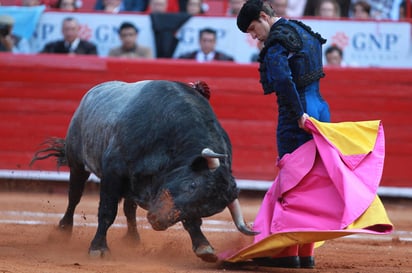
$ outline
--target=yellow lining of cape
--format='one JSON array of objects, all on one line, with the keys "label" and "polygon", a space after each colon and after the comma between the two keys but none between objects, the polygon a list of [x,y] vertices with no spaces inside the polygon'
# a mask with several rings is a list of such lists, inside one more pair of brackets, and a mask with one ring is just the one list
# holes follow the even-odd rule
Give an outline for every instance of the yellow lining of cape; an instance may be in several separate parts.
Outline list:
[{"label": "yellow lining of cape", "polygon": [[274,256],[281,252],[286,247],[298,244],[303,244],[312,242],[316,242],[315,246],[317,247],[323,244],[325,240],[329,240],[358,233],[356,230],[350,231],[353,229],[360,229],[370,227],[374,225],[392,225],[386,213],[385,209],[378,196],[376,196],[374,200],[365,212],[353,223],[344,230],[338,231],[313,231],[291,232],[276,234],[270,236],[246,248],[241,250],[226,260],[229,262],[239,262],[244,261],[258,257],[267,257]]},{"label": "yellow lining of cape", "polygon": [[377,137],[380,122],[379,120],[369,121],[348,122],[332,123],[321,122],[311,118],[310,119],[322,135],[323,135],[339,150],[342,155],[350,155],[367,154],[373,150]]}]

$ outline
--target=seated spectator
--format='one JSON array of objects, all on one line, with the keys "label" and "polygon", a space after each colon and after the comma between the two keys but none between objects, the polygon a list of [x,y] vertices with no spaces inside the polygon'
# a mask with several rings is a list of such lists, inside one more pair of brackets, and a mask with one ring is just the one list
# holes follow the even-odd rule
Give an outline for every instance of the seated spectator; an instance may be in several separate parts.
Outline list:
[{"label": "seated spectator", "polygon": [[[304,16],[320,16],[316,14],[319,7],[322,2],[322,0],[313,0],[309,1],[306,1],[306,5],[304,11]],[[349,12],[352,0],[337,0],[335,1],[338,5],[339,15],[339,17],[347,17],[349,16]]]},{"label": "seated spectator", "polygon": [[0,52],[24,53],[29,53],[30,49],[27,40],[23,38],[12,33],[14,24],[15,21],[13,17],[6,15],[0,15]]},{"label": "seated spectator", "polygon": [[56,4],[55,8],[62,11],[66,11],[73,12],[77,10],[78,8],[78,1],[76,0],[58,0]]},{"label": "seated spectator", "polygon": [[218,61],[234,61],[233,57],[221,52],[215,50],[216,45],[217,35],[215,30],[210,28],[205,28],[199,31],[199,41],[200,49],[187,53],[183,54],[178,57],[180,59],[193,59],[199,62]]},{"label": "seated spectator", "polygon": [[340,12],[340,7],[337,1],[335,0],[322,0],[320,1],[319,1],[318,5],[315,11],[315,16],[321,17],[323,18],[336,19],[341,17]]},{"label": "seated spectator", "polygon": [[353,13],[352,18],[357,19],[370,19],[371,5],[366,1],[361,0],[356,2],[353,5],[352,11]]},{"label": "seated spectator", "polygon": [[152,13],[163,13],[167,12],[168,8],[168,0],[150,0],[149,3],[149,12]]},{"label": "seated spectator", "polygon": [[400,0],[390,0],[385,1],[379,0],[368,0],[368,2],[371,6],[371,18],[376,20],[387,19],[398,20],[399,16]]},{"label": "seated spectator", "polygon": [[227,13],[226,11],[227,16],[237,16],[244,3],[247,1],[245,0],[228,0],[228,6]]},{"label": "seated spectator", "polygon": [[288,0],[288,4],[286,14],[291,17],[302,17],[304,13],[305,8],[307,1],[308,0]]},{"label": "seated spectator", "polygon": [[326,66],[340,67],[343,66],[343,53],[342,49],[335,45],[330,45],[325,51]]},{"label": "seated spectator", "polygon": [[270,0],[269,2],[271,5],[273,10],[275,11],[276,15],[277,16],[282,17],[286,17],[288,16],[286,12],[287,12],[288,2],[288,0]]},{"label": "seated spectator", "polygon": [[103,11],[110,13],[118,13],[123,9],[122,4],[122,0],[103,0]]},{"label": "seated spectator", "polygon": [[139,32],[138,28],[129,22],[125,22],[120,25],[119,31],[119,36],[122,44],[118,47],[111,49],[108,56],[114,57],[137,58],[143,58],[150,59],[154,57],[150,48],[138,45],[137,41]]},{"label": "seated spectator", "polygon": [[204,9],[204,5],[203,0],[188,0],[186,3],[186,7],[185,12],[193,16],[198,15],[204,14],[205,13]]},{"label": "seated spectator", "polygon": [[[126,11],[147,12],[145,13],[160,12],[179,12],[180,8],[178,0],[121,0],[121,4],[120,4],[118,12]],[[105,6],[103,2],[105,0],[96,0],[96,3],[94,7],[95,10],[105,10]]]},{"label": "seated spectator", "polygon": [[47,53],[70,54],[80,54],[97,55],[97,50],[96,45],[80,38],[79,34],[80,26],[77,20],[71,17],[66,17],[68,18],[63,19],[62,25],[62,29],[63,39],[61,40],[50,42],[45,45],[43,49],[40,53]]},{"label": "seated spectator", "polygon": [[[116,12],[129,11],[142,12],[147,10],[148,6],[149,0],[120,0],[120,5],[118,5],[118,11]],[[104,0],[97,0],[94,9],[100,11],[108,10],[110,9],[106,6],[109,4],[104,4]],[[112,4],[109,5],[113,6]]]}]

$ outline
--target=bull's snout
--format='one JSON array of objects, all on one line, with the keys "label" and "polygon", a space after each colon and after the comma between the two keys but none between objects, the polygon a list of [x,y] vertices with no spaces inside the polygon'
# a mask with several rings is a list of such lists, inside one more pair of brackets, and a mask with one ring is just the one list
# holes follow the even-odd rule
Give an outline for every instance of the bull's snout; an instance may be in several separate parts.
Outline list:
[{"label": "bull's snout", "polygon": [[165,230],[170,226],[167,222],[161,221],[158,218],[155,214],[148,213],[147,216],[147,218],[149,222],[154,230],[159,231]]},{"label": "bull's snout", "polygon": [[177,222],[179,221],[179,217],[180,213],[176,210],[172,210],[168,212],[170,213],[162,214],[155,213],[151,212],[148,212],[147,217],[147,218],[153,229],[158,231],[165,230],[169,227],[173,225]]},{"label": "bull's snout", "polygon": [[153,229],[160,231],[161,230],[165,230],[174,224],[179,221],[180,211],[175,208],[172,196],[170,194],[168,190],[163,191],[152,205],[148,211],[147,218]]}]

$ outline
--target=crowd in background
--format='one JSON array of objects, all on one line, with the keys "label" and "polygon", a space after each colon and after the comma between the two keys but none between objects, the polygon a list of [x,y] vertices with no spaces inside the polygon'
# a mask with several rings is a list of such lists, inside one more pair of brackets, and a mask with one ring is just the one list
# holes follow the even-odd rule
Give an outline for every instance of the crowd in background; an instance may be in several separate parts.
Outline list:
[{"label": "crowd in background", "polygon": [[[168,13],[185,13],[191,16],[231,16],[235,17],[246,0],[0,0],[0,5],[15,5],[28,6],[45,5],[47,10],[72,12],[93,10],[97,12],[118,13],[141,13],[145,14]],[[318,0],[314,1],[294,0],[268,0],[271,4],[278,16],[288,18],[296,18],[309,16],[337,20],[344,18],[358,20],[403,20],[408,16],[406,1],[412,0]],[[62,21],[62,33],[63,39],[58,41],[51,41],[38,53],[97,54],[96,46],[89,42],[81,40],[78,36],[79,24],[74,18],[68,17]],[[139,27],[125,21],[119,28],[118,34],[121,44],[116,48],[110,50],[109,56],[116,57],[141,58],[153,58],[153,49],[142,47],[138,44]],[[216,51],[215,47],[217,38],[214,29],[203,29],[199,35],[199,50],[179,56],[179,58],[192,59],[199,61],[205,61],[220,60],[233,61],[232,57],[226,53]],[[14,19],[3,14],[0,18],[0,51],[10,51],[16,53],[24,53],[25,40],[12,34]],[[326,65],[343,66],[343,51],[336,45],[332,45],[325,52]],[[254,56],[251,61],[256,61],[258,56]],[[84,1],[93,1],[93,3],[88,3]],[[215,6],[219,5],[220,10]]]},{"label": "crowd in background", "polygon": [[[158,12],[186,12],[192,15],[236,16],[245,1],[246,0],[0,0],[0,5],[16,5],[27,6],[44,5],[49,9],[69,11],[89,11],[93,10],[97,11],[113,13],[130,12],[147,13]],[[294,17],[313,16],[332,18],[378,19],[391,19],[393,20],[404,19],[406,15],[407,0],[317,0],[313,1],[297,0],[267,0],[276,11],[278,16]]]}]

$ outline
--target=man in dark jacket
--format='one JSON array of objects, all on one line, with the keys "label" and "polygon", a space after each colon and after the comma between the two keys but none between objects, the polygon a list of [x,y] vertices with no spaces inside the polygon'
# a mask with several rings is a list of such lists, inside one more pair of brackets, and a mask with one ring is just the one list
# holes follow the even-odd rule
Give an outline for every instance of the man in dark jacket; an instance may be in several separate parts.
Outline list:
[{"label": "man in dark jacket", "polygon": [[97,50],[96,45],[92,43],[82,39],[80,39],[79,34],[80,26],[76,19],[69,17],[63,20],[62,27],[63,40],[59,40],[47,43],[41,52],[42,53],[48,53],[71,54],[80,54],[97,55]]},{"label": "man in dark jacket", "polygon": [[234,61],[234,58],[222,52],[215,50],[216,44],[216,40],[217,34],[215,30],[210,28],[205,28],[199,31],[199,39],[200,49],[187,53],[182,54],[177,58],[182,59],[194,59],[199,62],[218,61]]}]

